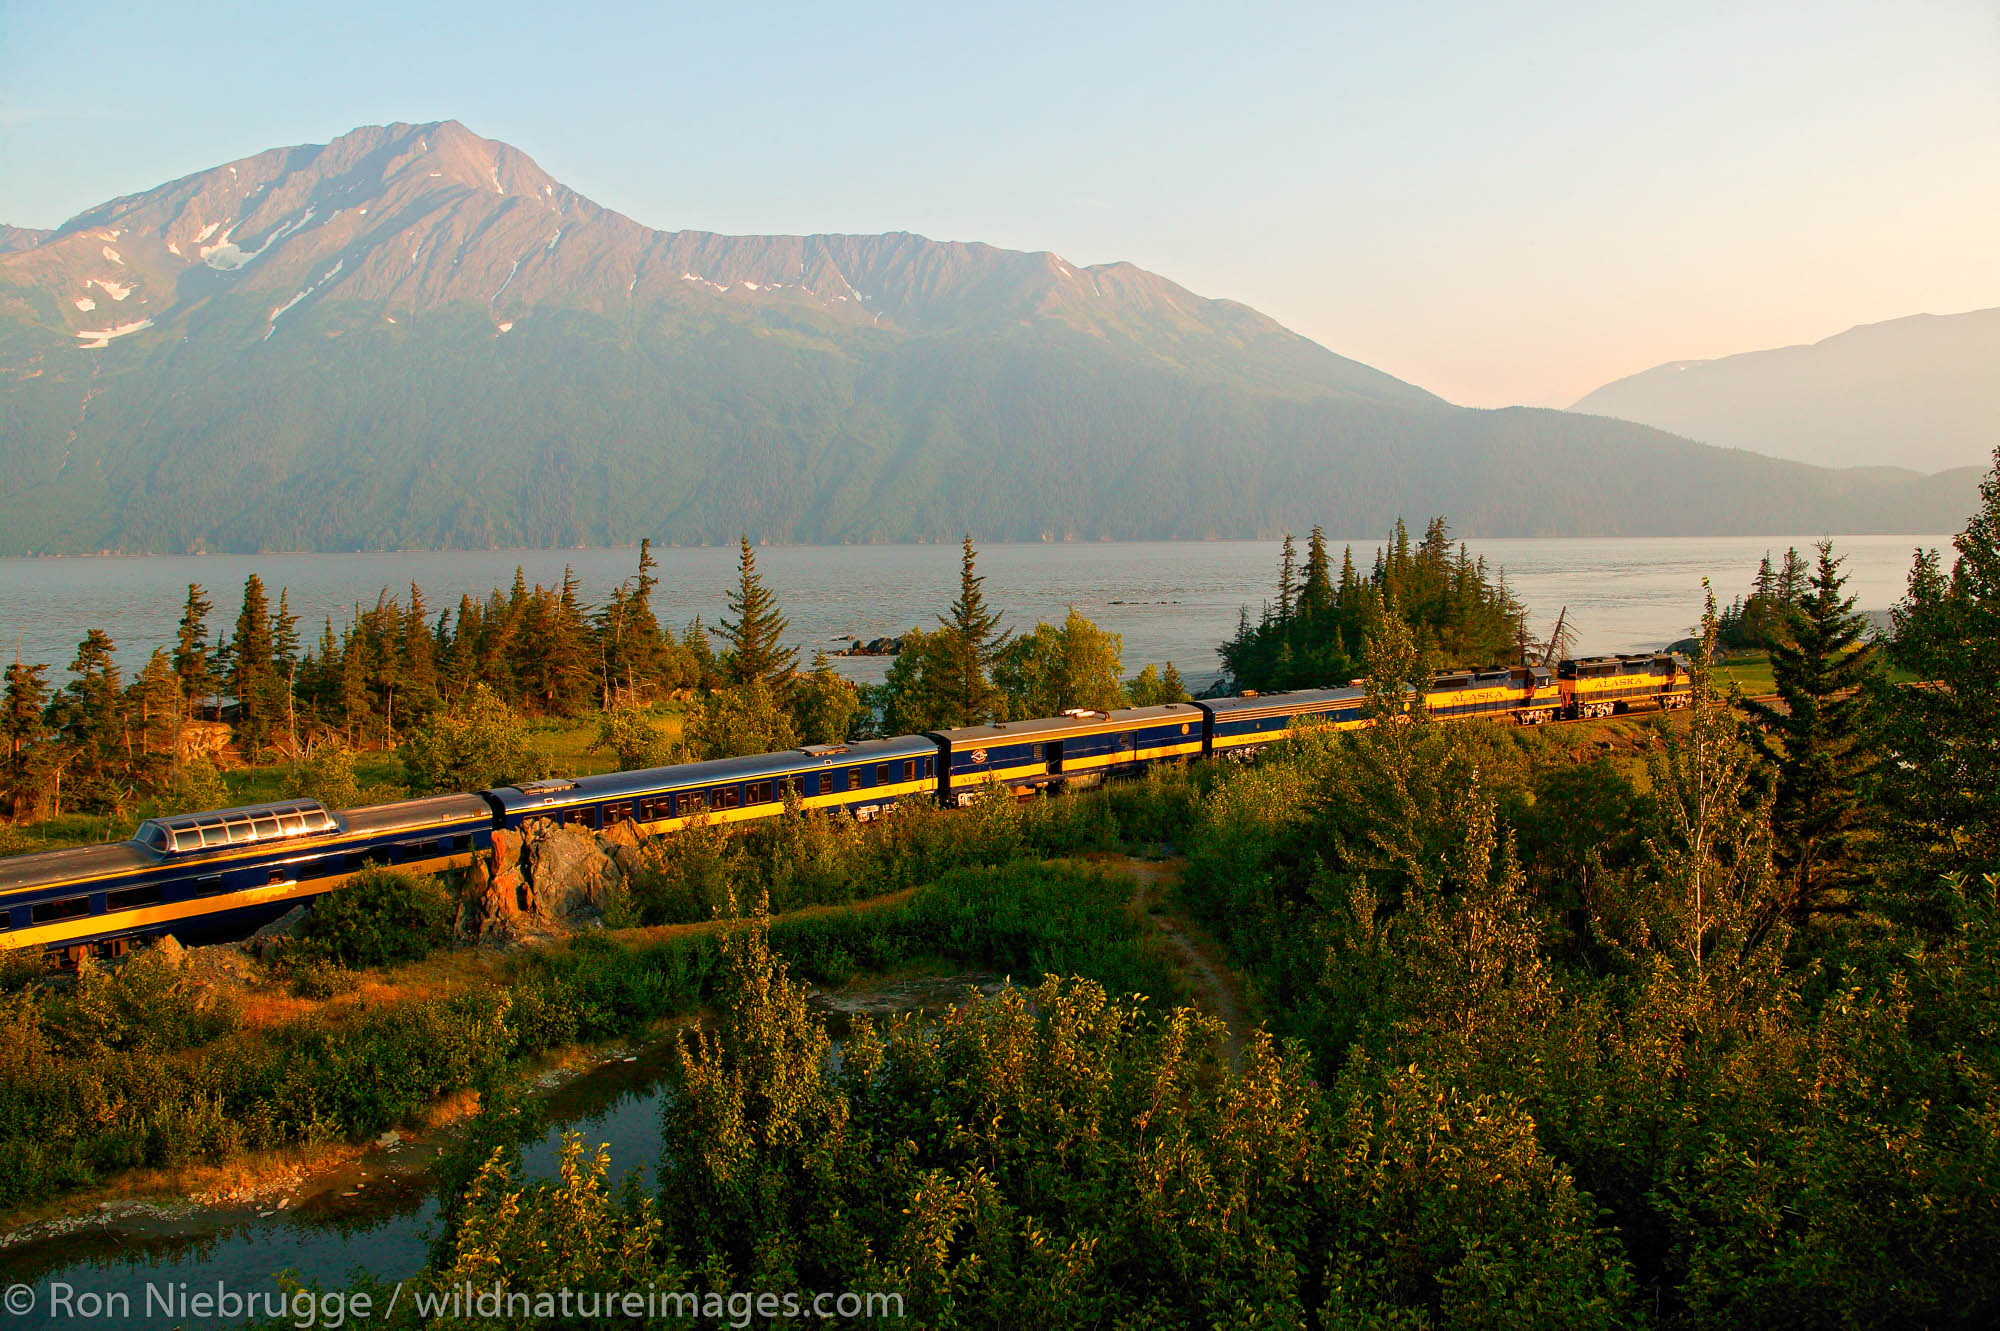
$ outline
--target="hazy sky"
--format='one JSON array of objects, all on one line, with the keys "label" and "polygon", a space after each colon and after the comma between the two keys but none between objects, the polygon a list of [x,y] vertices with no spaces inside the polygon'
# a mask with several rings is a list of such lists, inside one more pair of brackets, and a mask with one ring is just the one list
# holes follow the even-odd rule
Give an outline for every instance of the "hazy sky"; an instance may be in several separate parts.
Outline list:
[{"label": "hazy sky", "polygon": [[1817,339],[1863,321],[2000,305],[2000,3],[1616,4],[989,5],[547,4],[56,5],[0,0],[0,222],[50,227],[87,206],[275,145],[323,141],[361,123],[450,118],[522,148],[568,185],[649,225],[737,232],[900,231],[1059,252],[1074,263],[1128,259],[1205,294],[1245,301],[1332,348],[1469,405],[1566,404],[1604,381],[1660,363]]}]

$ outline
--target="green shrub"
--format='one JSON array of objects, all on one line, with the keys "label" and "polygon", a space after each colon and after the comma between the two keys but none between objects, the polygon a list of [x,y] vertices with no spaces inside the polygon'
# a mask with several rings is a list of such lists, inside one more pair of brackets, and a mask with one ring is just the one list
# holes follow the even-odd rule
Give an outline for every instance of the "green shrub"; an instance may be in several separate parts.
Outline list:
[{"label": "green shrub", "polygon": [[450,942],[458,906],[451,892],[433,877],[413,875],[389,868],[376,868],[354,876],[346,884],[315,899],[299,937],[316,955],[345,966],[366,967],[419,959]]}]

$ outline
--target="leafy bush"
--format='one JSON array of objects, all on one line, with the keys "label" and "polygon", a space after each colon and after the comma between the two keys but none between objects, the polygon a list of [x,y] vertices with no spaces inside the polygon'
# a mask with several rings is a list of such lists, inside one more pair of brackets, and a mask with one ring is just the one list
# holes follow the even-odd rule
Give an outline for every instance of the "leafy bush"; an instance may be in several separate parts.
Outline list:
[{"label": "leafy bush", "polygon": [[518,783],[539,774],[540,762],[529,746],[517,714],[484,682],[475,684],[458,705],[437,709],[410,735],[404,749],[404,763],[421,789],[439,791],[479,790]]},{"label": "leafy bush", "polygon": [[450,891],[436,879],[380,867],[357,874],[342,886],[315,898],[298,939],[317,955],[345,966],[376,966],[417,959],[450,942],[458,904]]}]

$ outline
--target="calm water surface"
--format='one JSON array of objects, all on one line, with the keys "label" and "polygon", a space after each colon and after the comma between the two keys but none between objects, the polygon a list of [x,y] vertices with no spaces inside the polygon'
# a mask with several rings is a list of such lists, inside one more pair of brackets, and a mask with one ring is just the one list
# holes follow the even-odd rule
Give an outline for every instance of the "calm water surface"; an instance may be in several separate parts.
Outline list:
[{"label": "calm water surface", "polygon": [[[635,549],[177,556],[0,560],[0,649],[63,670],[88,628],[104,628],[118,642],[123,669],[134,672],[154,646],[170,643],[189,581],[202,583],[215,606],[210,629],[233,623],[245,578],[255,571],[272,591],[285,587],[309,643],[327,615],[338,625],[384,590],[403,598],[416,581],[435,612],[510,583],[517,564],[531,583],[560,584],[565,566],[575,568],[586,599],[596,604],[635,570]],[[1128,674],[1148,662],[1173,662],[1192,683],[1214,677],[1216,644],[1233,633],[1242,607],[1255,616],[1273,591],[1280,546],[1271,541],[995,545],[979,551],[987,596],[1015,628],[1061,619],[1070,605],[1122,638]],[[1566,605],[1583,652],[1644,650],[1687,635],[1701,608],[1701,578],[1712,577],[1723,603],[1746,590],[1760,558],[1815,537],[1506,539],[1473,542],[1471,551],[1504,571],[1542,634]],[[769,547],[757,551],[759,569],[791,620],[791,638],[804,652],[933,625],[957,589],[959,552],[953,545]],[[737,562],[733,547],[661,549],[656,609],[676,632],[698,614],[710,625],[722,614]],[[1915,547],[1949,545],[1945,536],[1836,536],[1859,608],[1883,610],[1900,598]],[[879,680],[887,661],[855,657],[838,663],[852,679]],[[1352,539],[1357,565],[1367,569],[1379,540]]]},{"label": "calm water surface", "polygon": [[[114,1322],[125,1328],[213,1327],[231,1320],[146,1315],[146,1288],[227,1289],[242,1293],[272,1291],[280,1271],[326,1290],[347,1289],[357,1268],[391,1283],[419,1273],[438,1228],[439,1206],[429,1169],[456,1135],[417,1144],[397,1156],[374,1152],[300,1195],[299,1204],[203,1208],[181,1219],[131,1219],[0,1249],[0,1285],[24,1284],[33,1294],[33,1307],[0,1319],[10,1331],[75,1325],[78,1319],[50,1315],[53,1287],[68,1286],[71,1294],[125,1292],[133,1315]],[[650,1189],[659,1154],[661,1116],[674,1049],[670,1039],[626,1054],[612,1054],[579,1078],[559,1085],[538,1102],[537,1122],[521,1149],[521,1174],[532,1179],[555,1178],[565,1133],[578,1133],[587,1154],[606,1146],[614,1179],[633,1172]],[[991,975],[924,976],[812,997],[836,1039],[845,1039],[853,1013],[880,1019],[893,1012],[938,1011],[964,1000],[972,987],[989,994],[1001,987]]]}]

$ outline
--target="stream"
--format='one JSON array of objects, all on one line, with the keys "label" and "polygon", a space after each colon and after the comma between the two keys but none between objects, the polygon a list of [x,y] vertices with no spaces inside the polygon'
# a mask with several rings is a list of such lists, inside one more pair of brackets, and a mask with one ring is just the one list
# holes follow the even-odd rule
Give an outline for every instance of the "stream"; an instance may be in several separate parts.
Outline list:
[{"label": "stream", "polygon": [[[102,1319],[124,1327],[218,1326],[243,1319],[170,1314],[157,1304],[188,1290],[272,1291],[281,1272],[326,1289],[346,1288],[357,1269],[391,1283],[416,1274],[425,1264],[439,1211],[432,1173],[463,1137],[463,1128],[452,1126],[391,1147],[380,1146],[336,1170],[309,1176],[283,1198],[206,1206],[175,1200],[100,1203],[96,1212],[40,1224],[0,1241],[0,1296],[10,1331]],[[671,1036],[646,1046],[597,1051],[597,1063],[574,1075],[549,1072],[533,1083],[538,1132],[520,1148],[524,1176],[554,1178],[565,1133],[580,1133],[586,1152],[608,1145],[614,1182],[634,1170],[650,1186],[659,1151],[661,1110],[675,1054]],[[1000,987],[990,975],[958,975],[859,985],[835,992],[813,992],[812,1003],[838,1041],[852,1018],[941,1009],[961,1000],[969,987],[988,994]],[[110,1299],[121,1293],[129,1304],[106,1303],[110,1315],[89,1316],[92,1295]]]}]

